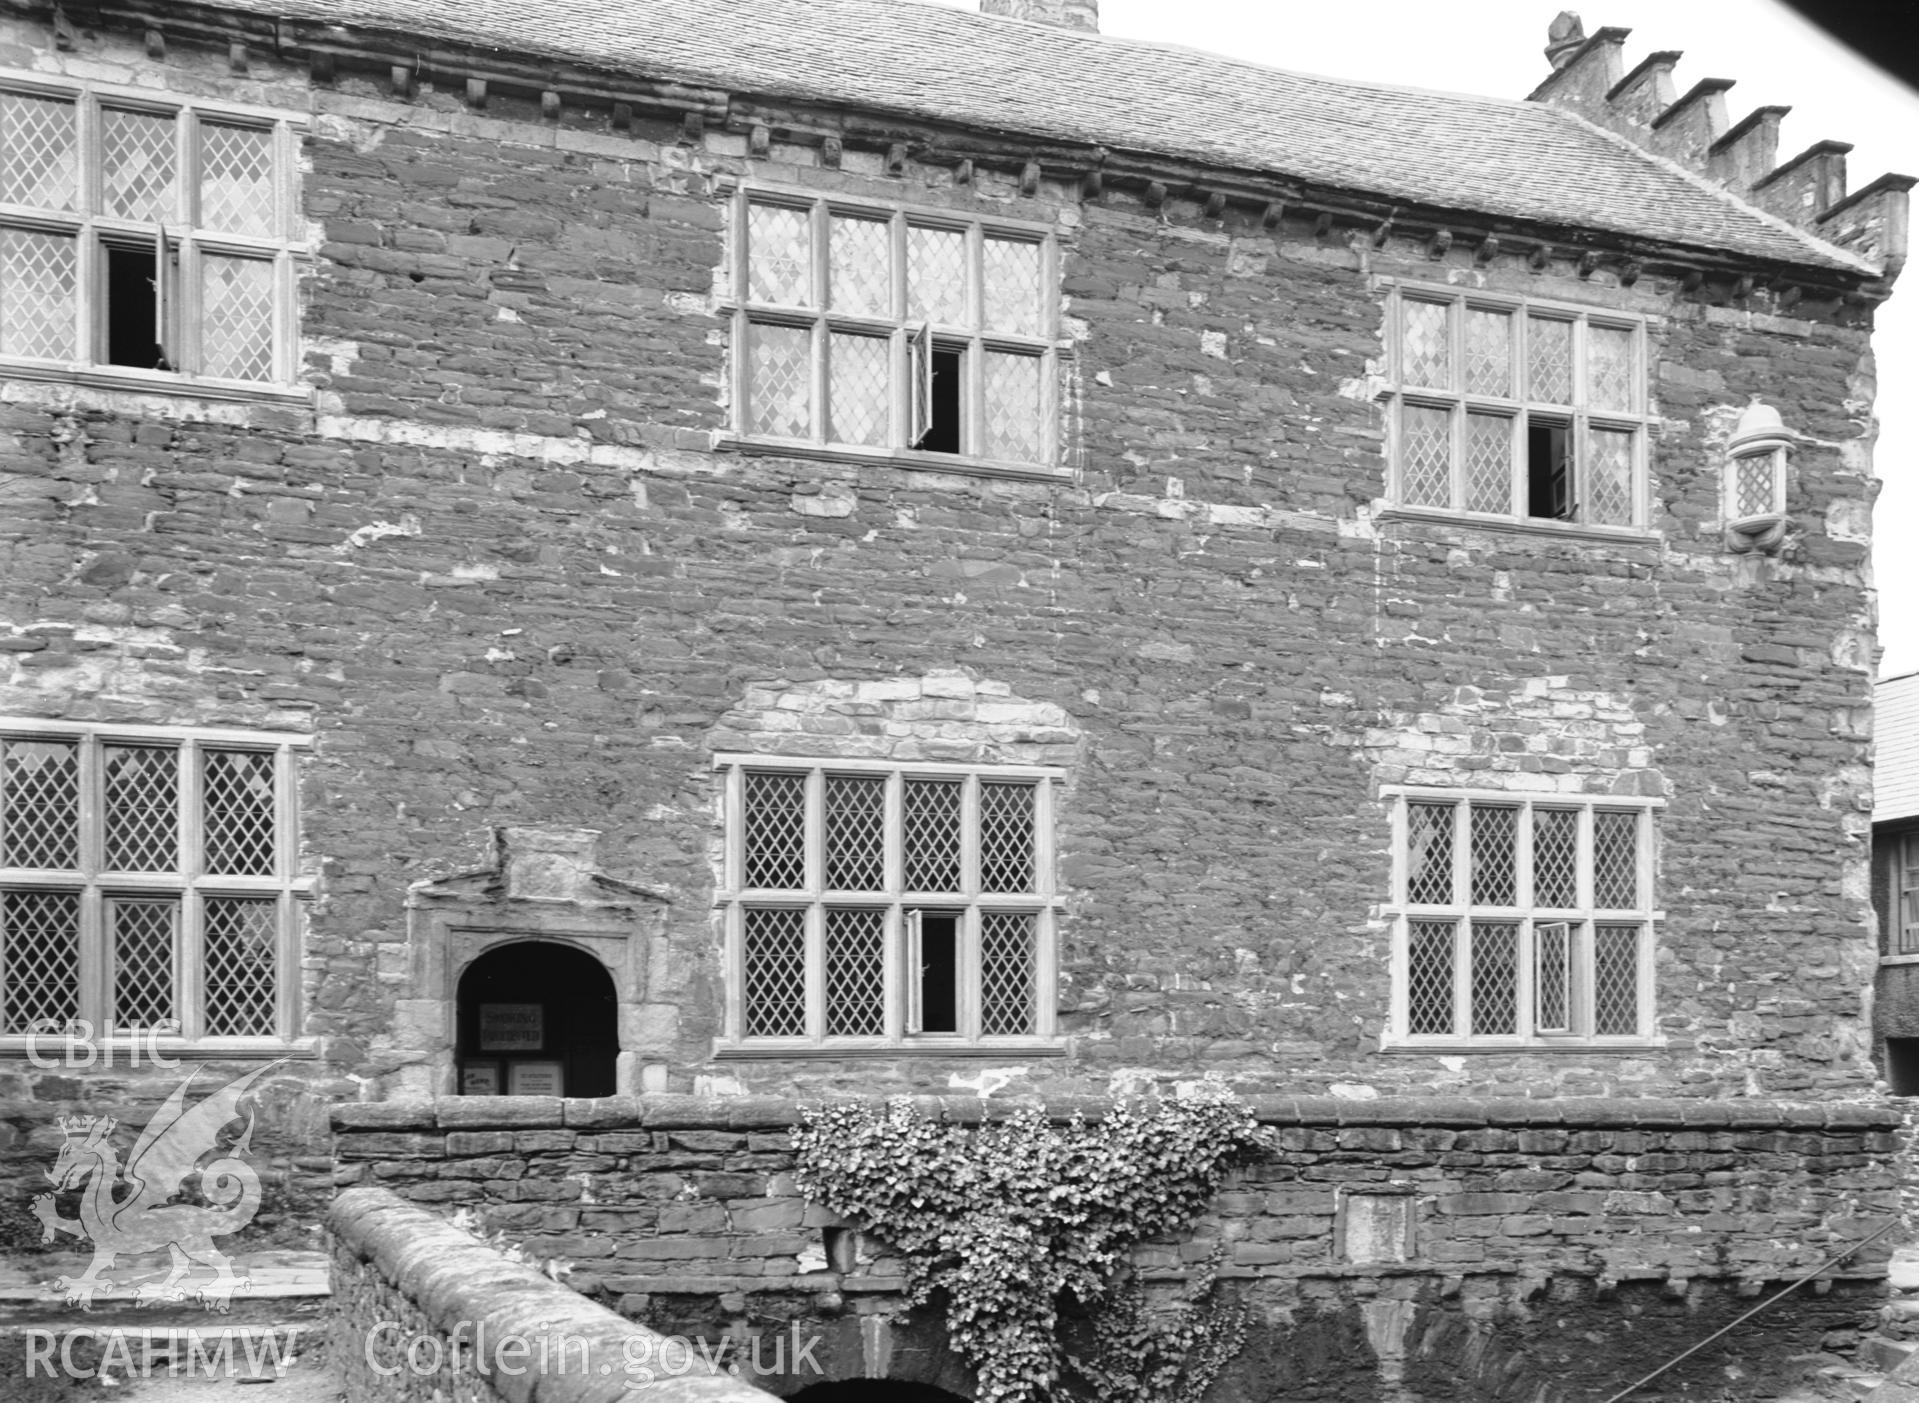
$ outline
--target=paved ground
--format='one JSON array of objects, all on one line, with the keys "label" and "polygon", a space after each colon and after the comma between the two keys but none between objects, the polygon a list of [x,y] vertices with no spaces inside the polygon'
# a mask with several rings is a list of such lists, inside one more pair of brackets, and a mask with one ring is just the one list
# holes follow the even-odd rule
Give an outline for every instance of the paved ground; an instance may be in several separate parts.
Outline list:
[{"label": "paved ground", "polygon": [[0,1262],[0,1399],[8,1403],[75,1403],[110,1398],[128,1403],[339,1403],[344,1391],[328,1363],[321,1328],[327,1289],[326,1259],[316,1251],[265,1250],[234,1256],[235,1274],[250,1279],[248,1287],[235,1293],[228,1313],[211,1312],[192,1297],[145,1307],[132,1304],[138,1286],[163,1280],[170,1266],[166,1255],[129,1259],[109,1270],[114,1290],[98,1295],[90,1312],[67,1306],[53,1281],[85,1272],[88,1256],[68,1255],[35,1258],[30,1270]]}]

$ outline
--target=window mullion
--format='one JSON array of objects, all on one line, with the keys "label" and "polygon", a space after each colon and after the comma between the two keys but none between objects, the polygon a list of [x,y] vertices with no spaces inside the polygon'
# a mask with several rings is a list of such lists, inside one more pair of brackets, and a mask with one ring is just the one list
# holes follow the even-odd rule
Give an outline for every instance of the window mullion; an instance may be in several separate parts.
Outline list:
[{"label": "window mullion", "polygon": [[179,1023],[181,1034],[190,1039],[205,1036],[206,1026],[203,980],[204,970],[204,899],[197,888],[183,891],[176,915],[175,983],[175,1004],[173,1015]]},{"label": "window mullion", "polygon": [[830,299],[828,238],[829,234],[827,211],[823,201],[814,201],[807,212],[811,234],[809,252],[813,298],[814,325],[813,334],[814,354],[812,368],[815,411],[813,418],[813,442],[821,444],[831,442],[833,437],[829,428],[831,417],[829,359],[831,347],[827,316]]},{"label": "window mullion", "polygon": [[982,937],[982,912],[976,904],[966,909],[960,923],[960,938],[956,961],[958,1016],[956,1021],[964,1037],[970,1042],[977,1042],[983,1035],[983,1003],[982,994],[983,962],[981,947]]},{"label": "window mullion", "polygon": [[1577,810],[1576,897],[1578,908],[1588,915],[1595,909],[1594,871],[1594,829],[1593,810],[1591,804],[1581,804]]},{"label": "window mullion", "polygon": [[825,876],[824,772],[816,767],[806,773],[803,795],[803,881],[807,904],[803,936],[805,953],[804,968],[805,1033],[808,1041],[819,1042],[825,1033],[825,919],[823,899]]},{"label": "window mullion", "polygon": [[111,1013],[111,961],[105,948],[109,937],[105,897],[97,881],[104,862],[104,776],[103,747],[99,736],[85,736],[76,744],[78,825],[76,858],[79,879],[83,884],[79,905],[78,1014],[104,1036],[105,1020]]},{"label": "window mullion", "polygon": [[1456,1036],[1471,1036],[1474,1031],[1471,1020],[1470,995],[1472,951],[1472,937],[1470,871],[1470,801],[1461,800],[1453,805],[1454,838],[1452,851],[1453,867],[1453,895],[1455,903],[1465,914],[1458,918],[1453,942],[1454,972],[1453,992],[1454,1012],[1453,1027]]},{"label": "window mullion", "polygon": [[807,1040],[816,1044],[824,1038],[825,1024],[825,908],[816,889],[807,910],[804,935],[806,952],[805,967],[805,1023]]},{"label": "window mullion", "polygon": [[1596,923],[1589,918],[1574,922],[1572,929],[1573,944],[1572,1029],[1577,1036],[1590,1039],[1596,1032]]}]

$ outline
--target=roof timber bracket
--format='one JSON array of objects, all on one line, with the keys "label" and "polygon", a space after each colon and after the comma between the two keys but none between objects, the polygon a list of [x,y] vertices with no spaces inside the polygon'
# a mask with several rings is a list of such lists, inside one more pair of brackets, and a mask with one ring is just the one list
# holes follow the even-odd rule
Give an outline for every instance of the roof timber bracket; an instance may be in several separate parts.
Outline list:
[{"label": "roof timber bracket", "polygon": [[1028,160],[1021,168],[1019,185],[1021,196],[1032,197],[1038,193],[1041,176],[1041,168],[1036,160]]},{"label": "roof timber bracket", "polygon": [[146,55],[151,61],[163,61],[166,56],[166,40],[164,32],[157,26],[150,26],[145,30],[144,41]]}]

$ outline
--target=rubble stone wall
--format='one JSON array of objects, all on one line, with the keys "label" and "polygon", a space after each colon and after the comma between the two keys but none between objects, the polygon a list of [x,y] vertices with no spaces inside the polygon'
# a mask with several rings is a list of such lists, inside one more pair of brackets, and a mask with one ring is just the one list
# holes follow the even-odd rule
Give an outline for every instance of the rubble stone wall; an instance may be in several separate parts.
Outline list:
[{"label": "rubble stone wall", "polygon": [[353,1401],[400,1398],[415,1403],[530,1403],[584,1403],[621,1396],[620,1388],[645,1388],[664,1403],[763,1403],[766,1394],[710,1368],[641,1325],[620,1318],[453,1226],[383,1190],[368,1188],[344,1192],[334,1201],[327,1219],[331,1285],[329,1358]]},{"label": "rubble stone wall", "polygon": [[[1253,1102],[1280,1147],[1270,1158],[1238,1170],[1190,1236],[1141,1246],[1134,1259],[1148,1281],[1174,1282],[1218,1249],[1229,1288],[1255,1312],[1245,1378],[1322,1385],[1354,1369],[1353,1398],[1367,1398],[1388,1374],[1421,1389],[1516,1369],[1541,1386],[1647,1371],[1755,1304],[1757,1296],[1839,1254],[1899,1213],[1892,1110],[1865,1106],[1656,1100],[1335,1099],[1271,1097]],[[464,1207],[539,1263],[559,1262],[574,1289],[662,1332],[754,1335],[797,1320],[827,1343],[820,1356],[843,1378],[898,1356],[905,1376],[952,1384],[935,1314],[886,1324],[899,1309],[900,1268],[880,1237],[856,1231],[797,1192],[790,1141],[795,1102],[661,1097],[597,1101],[475,1097],[335,1108],[341,1183],[378,1185],[442,1212]],[[1785,1360],[1857,1325],[1883,1295],[1888,1239],[1879,1239],[1696,1367],[1717,1378],[1730,1366],[1757,1397],[1792,1373]],[[994,1113],[994,1103],[953,1097],[921,1105],[964,1124]],[[1072,1100],[1048,1109],[1098,1115],[1104,1102]]]}]

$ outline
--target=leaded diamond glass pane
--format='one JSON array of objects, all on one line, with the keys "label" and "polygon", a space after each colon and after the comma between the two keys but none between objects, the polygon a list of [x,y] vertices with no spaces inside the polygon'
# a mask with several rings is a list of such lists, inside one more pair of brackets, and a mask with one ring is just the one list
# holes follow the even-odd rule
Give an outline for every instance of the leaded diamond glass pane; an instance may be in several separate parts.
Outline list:
[{"label": "leaded diamond glass pane", "polygon": [[1454,1030],[1454,955],[1455,923],[1448,921],[1416,921],[1409,922],[1408,945],[1408,1032],[1412,1035],[1451,1035]]},{"label": "leaded diamond glass pane", "polygon": [[277,855],[276,790],[276,761],[272,753],[208,748],[203,753],[202,800],[203,860],[207,873],[227,875],[274,875]]},{"label": "leaded diamond glass pane", "polygon": [[748,297],[755,301],[811,307],[815,302],[812,290],[811,219],[807,211],[780,206],[754,203],[748,206]]},{"label": "leaded diamond glass pane", "polygon": [[1466,354],[1466,388],[1470,393],[1507,397],[1512,396],[1511,341],[1512,316],[1507,312],[1470,308],[1465,312]]},{"label": "leaded diamond glass pane", "polygon": [[210,377],[264,382],[274,377],[274,266],[271,260],[220,256],[209,253],[202,255],[202,371]]},{"label": "leaded diamond glass pane", "polygon": [[984,329],[1023,335],[1038,335],[1041,329],[1041,287],[1042,249],[1039,243],[987,237],[982,240],[982,292]]},{"label": "leaded diamond glass pane", "polygon": [[958,781],[907,778],[903,785],[903,827],[904,890],[925,893],[952,893],[961,890],[961,853],[960,832],[962,784]]},{"label": "leaded diamond glass pane", "polygon": [[26,205],[53,211],[69,211],[75,207],[77,187],[76,109],[72,102],[18,94],[0,94],[0,203]]},{"label": "leaded diamond glass pane", "polygon": [[273,899],[209,897],[204,906],[205,945],[204,990],[206,1033],[215,1036],[271,1036],[276,1030],[278,917],[277,904]]},{"label": "leaded diamond glass pane", "polygon": [[103,746],[104,786],[105,866],[110,870],[130,872],[167,872],[177,868],[178,752],[170,748],[109,744]]},{"label": "leaded diamond glass pane", "polygon": [[113,1020],[124,1029],[153,1028],[177,1020],[175,1001],[175,953],[179,910],[177,902],[121,898],[107,901],[107,915],[112,946],[114,977]]},{"label": "leaded diamond glass pane", "polygon": [[836,311],[887,318],[893,311],[892,226],[879,220],[833,216],[830,225],[829,251],[831,302]]},{"label": "leaded diamond glass pane", "polygon": [[825,884],[828,889],[846,891],[881,891],[885,890],[884,825],[886,777],[829,775],[824,780]]},{"label": "leaded diamond glass pane", "polygon": [[908,226],[907,266],[908,320],[957,326],[970,324],[967,315],[966,236],[962,231]]},{"label": "leaded diamond glass pane", "polygon": [[1533,905],[1538,908],[1566,909],[1578,906],[1577,876],[1578,814],[1575,810],[1535,808],[1533,812]]},{"label": "leaded diamond glass pane", "polygon": [[0,753],[0,867],[71,870],[78,868],[79,790],[79,748],[71,741],[8,739]]},{"label": "leaded diamond glass pane", "polygon": [[207,229],[260,236],[275,234],[272,131],[263,129],[203,123],[200,129],[201,163],[200,222]]},{"label": "leaded diamond glass pane", "polygon": [[1572,403],[1572,364],[1573,322],[1534,316],[1527,319],[1527,375],[1529,396],[1533,400],[1565,405]]},{"label": "leaded diamond glass pane", "polygon": [[805,804],[806,776],[800,773],[748,771],[744,777],[744,887],[760,889],[797,889],[805,887]]},{"label": "leaded diamond glass pane", "polygon": [[1636,408],[1633,332],[1629,329],[1588,324],[1587,336],[1588,393],[1591,406],[1603,410],[1631,411]]},{"label": "leaded diamond glass pane", "polygon": [[1570,1027],[1570,984],[1571,926],[1566,922],[1536,923],[1534,930],[1535,952],[1535,1030],[1542,1032],[1565,1032]]},{"label": "leaded diamond glass pane", "polygon": [[0,354],[51,360],[76,359],[76,305],[77,269],[75,240],[71,236],[17,229],[0,229]]},{"label": "leaded diamond glass pane", "polygon": [[747,908],[744,912],[744,1036],[800,1036],[806,1033],[805,911],[787,908]]},{"label": "leaded diamond glass pane", "polygon": [[1742,519],[1772,514],[1777,510],[1774,494],[1774,460],[1770,453],[1745,456],[1735,460],[1735,518]]},{"label": "leaded diamond glass pane", "polygon": [[1640,1033],[1638,1002],[1638,974],[1641,928],[1636,926],[1600,925],[1595,930],[1594,968],[1594,1034],[1632,1036]]},{"label": "leaded diamond glass pane", "polygon": [[1637,813],[1604,810],[1593,813],[1593,861],[1594,905],[1602,909],[1625,910],[1639,908],[1639,888],[1638,835],[1640,820]]},{"label": "leaded diamond glass pane", "polygon": [[1516,846],[1518,810],[1509,806],[1474,803],[1470,810],[1470,872],[1471,902],[1475,905],[1511,906],[1516,904]]},{"label": "leaded diamond glass pane", "polygon": [[828,908],[825,913],[825,1033],[829,1036],[873,1036],[885,1033],[884,1000],[884,912],[877,909]]},{"label": "leaded diamond glass pane", "polygon": [[1466,420],[1466,509],[1472,511],[1506,514],[1513,513],[1513,480],[1512,449],[1514,421],[1507,417],[1468,413]]},{"label": "leaded diamond glass pane", "polygon": [[1026,913],[984,912],[980,915],[981,1007],[981,1032],[985,1035],[1029,1035],[1035,1032],[1035,916]]},{"label": "leaded diamond glass pane", "polygon": [[1472,940],[1471,1003],[1471,1032],[1475,1035],[1511,1034],[1517,1032],[1518,950],[1518,925],[1511,922],[1473,921],[1471,925]]},{"label": "leaded diamond glass pane", "polygon": [[1447,507],[1452,506],[1452,455],[1451,416],[1448,410],[1406,403],[1402,405],[1401,438],[1401,481],[1402,501],[1409,505]]},{"label": "leaded diamond glass pane", "polygon": [[1587,475],[1587,520],[1593,524],[1632,525],[1634,515],[1633,464],[1634,433],[1593,427],[1588,433],[1589,467]]},{"label": "leaded diamond glass pane", "polygon": [[810,438],[812,429],[811,400],[811,330],[752,322],[748,327],[747,392],[751,433],[791,438]]},{"label": "leaded diamond glass pane", "polygon": [[76,892],[13,890],[0,892],[0,1033],[28,1033],[44,1022],[64,1028],[79,1013],[79,896]]},{"label": "leaded diamond glass pane", "polygon": [[1035,462],[1042,456],[1041,406],[1041,378],[1043,363],[1041,357],[988,351],[983,354],[985,457],[1022,462]]},{"label": "leaded diamond glass pane", "polygon": [[980,890],[990,893],[1022,893],[1034,891],[1036,785],[1029,783],[981,782],[979,789],[979,840]]},{"label": "leaded diamond glass pane", "polygon": [[1407,298],[1402,301],[1402,380],[1406,385],[1453,389],[1450,320],[1451,305]]},{"label": "leaded diamond glass pane", "polygon": [[1445,804],[1409,803],[1407,807],[1407,901],[1419,904],[1450,904],[1453,899],[1454,806]]},{"label": "leaded diamond glass pane", "polygon": [[175,120],[174,116],[107,109],[101,112],[101,183],[105,214],[140,221],[171,222],[177,219]]},{"label": "leaded diamond glass pane", "polygon": [[891,342],[887,338],[835,333],[829,336],[829,350],[831,438],[838,443],[883,447],[889,440]]}]

